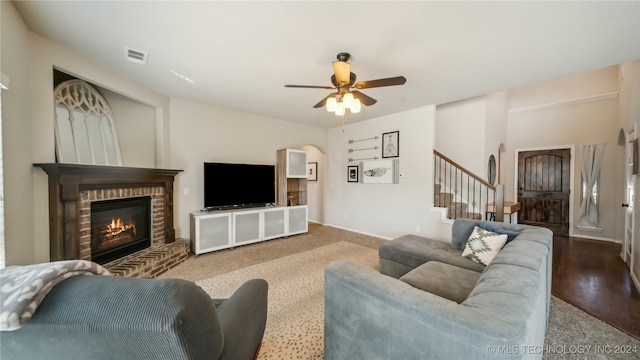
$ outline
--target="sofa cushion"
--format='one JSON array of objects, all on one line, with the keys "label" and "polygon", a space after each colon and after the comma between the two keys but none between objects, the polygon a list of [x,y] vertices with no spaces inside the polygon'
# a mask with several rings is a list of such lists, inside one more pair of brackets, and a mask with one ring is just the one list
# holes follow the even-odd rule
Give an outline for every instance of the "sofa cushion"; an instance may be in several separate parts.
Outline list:
[{"label": "sofa cushion", "polygon": [[507,235],[507,238],[506,243],[508,243],[512,241],[519,235],[520,235],[520,231],[511,230],[500,226],[501,225],[489,224],[480,224],[479,227],[491,232]]},{"label": "sofa cushion", "polygon": [[476,226],[468,239],[467,244],[462,254],[462,256],[484,265],[489,265],[493,259],[495,257],[505,244],[507,240],[507,235],[488,231]]},{"label": "sofa cushion", "polygon": [[434,294],[459,303],[463,302],[470,294],[481,275],[481,273],[436,261],[429,261],[404,275],[399,279],[414,287]]},{"label": "sofa cushion", "polygon": [[451,247],[455,249],[462,250],[465,248],[467,241],[475,226],[478,226],[483,228],[487,225],[499,227],[503,229],[522,233],[526,231],[525,229],[534,229],[535,227],[525,225],[495,222],[470,219],[464,219],[460,218],[455,220],[452,229]]},{"label": "sofa cushion", "polygon": [[[447,243],[414,235],[405,235],[382,244],[379,248],[380,264],[380,273],[398,278],[413,269],[429,261],[437,261],[479,272],[484,270],[484,265],[474,262],[461,256],[461,251],[454,249]],[[389,264],[401,264],[404,266],[396,266],[400,269],[390,269]]]}]

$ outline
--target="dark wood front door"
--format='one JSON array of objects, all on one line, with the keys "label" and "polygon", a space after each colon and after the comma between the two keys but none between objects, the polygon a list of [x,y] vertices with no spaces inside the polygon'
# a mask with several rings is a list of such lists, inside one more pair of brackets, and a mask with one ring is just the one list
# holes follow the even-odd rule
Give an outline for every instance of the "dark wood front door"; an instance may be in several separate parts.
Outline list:
[{"label": "dark wood front door", "polygon": [[547,150],[520,152],[518,158],[518,201],[521,205],[518,217],[519,223],[546,227],[552,230],[554,234],[567,236],[569,228],[569,207],[570,177],[570,149],[553,149]]}]

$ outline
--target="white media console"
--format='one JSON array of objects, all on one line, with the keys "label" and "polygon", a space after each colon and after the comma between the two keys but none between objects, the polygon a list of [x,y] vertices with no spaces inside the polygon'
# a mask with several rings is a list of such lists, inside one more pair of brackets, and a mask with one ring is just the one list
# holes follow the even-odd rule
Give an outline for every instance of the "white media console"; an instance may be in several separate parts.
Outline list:
[{"label": "white media console", "polygon": [[191,213],[191,248],[196,255],[209,252],[262,241],[308,232],[308,208],[306,204],[296,206],[277,206],[258,208],[249,208],[229,210],[198,211]]}]

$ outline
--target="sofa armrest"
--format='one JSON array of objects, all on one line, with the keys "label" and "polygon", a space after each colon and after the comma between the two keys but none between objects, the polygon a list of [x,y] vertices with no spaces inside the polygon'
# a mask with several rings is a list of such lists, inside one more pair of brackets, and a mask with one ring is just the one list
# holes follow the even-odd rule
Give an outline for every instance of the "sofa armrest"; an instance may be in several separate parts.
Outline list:
[{"label": "sofa armrest", "polygon": [[217,358],[222,351],[223,334],[214,308],[208,295],[194,283],[177,279],[148,279],[94,275],[72,277],[58,284],[49,292],[32,317],[22,328],[9,332],[3,332],[0,338],[2,358],[65,359],[77,358],[96,359],[138,359],[142,357],[155,359],[172,358],[208,359]]},{"label": "sofa armrest", "polygon": [[489,346],[509,346],[525,344],[524,331],[517,322],[493,317],[482,309],[457,303],[415,288],[401,281],[379,273],[371,268],[345,261],[336,261],[325,268],[325,359],[393,359],[452,358],[479,359],[522,358],[524,354],[493,354],[488,351]]},{"label": "sofa armrest", "polygon": [[217,309],[218,317],[224,333],[224,348],[220,359],[253,359],[258,347],[262,340],[266,324],[267,312],[267,303],[268,283],[262,279],[254,279],[246,282],[238,288],[230,298],[222,303]]}]

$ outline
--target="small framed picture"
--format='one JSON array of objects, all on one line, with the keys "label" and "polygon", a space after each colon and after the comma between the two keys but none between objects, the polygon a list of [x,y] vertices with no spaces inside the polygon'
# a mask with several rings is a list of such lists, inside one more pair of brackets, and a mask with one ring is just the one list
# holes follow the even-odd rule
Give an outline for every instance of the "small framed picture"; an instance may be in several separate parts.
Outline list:
[{"label": "small framed picture", "polygon": [[318,163],[316,162],[309,162],[307,166],[307,180],[310,181],[316,181],[318,180],[317,173],[317,167]]},{"label": "small framed picture", "polygon": [[348,178],[348,182],[355,182],[357,183],[359,181],[358,176],[358,167],[357,165],[355,166],[348,166],[348,172],[347,170]]},{"label": "small framed picture", "polygon": [[390,158],[399,157],[399,131],[392,132],[382,133],[382,158]]}]

